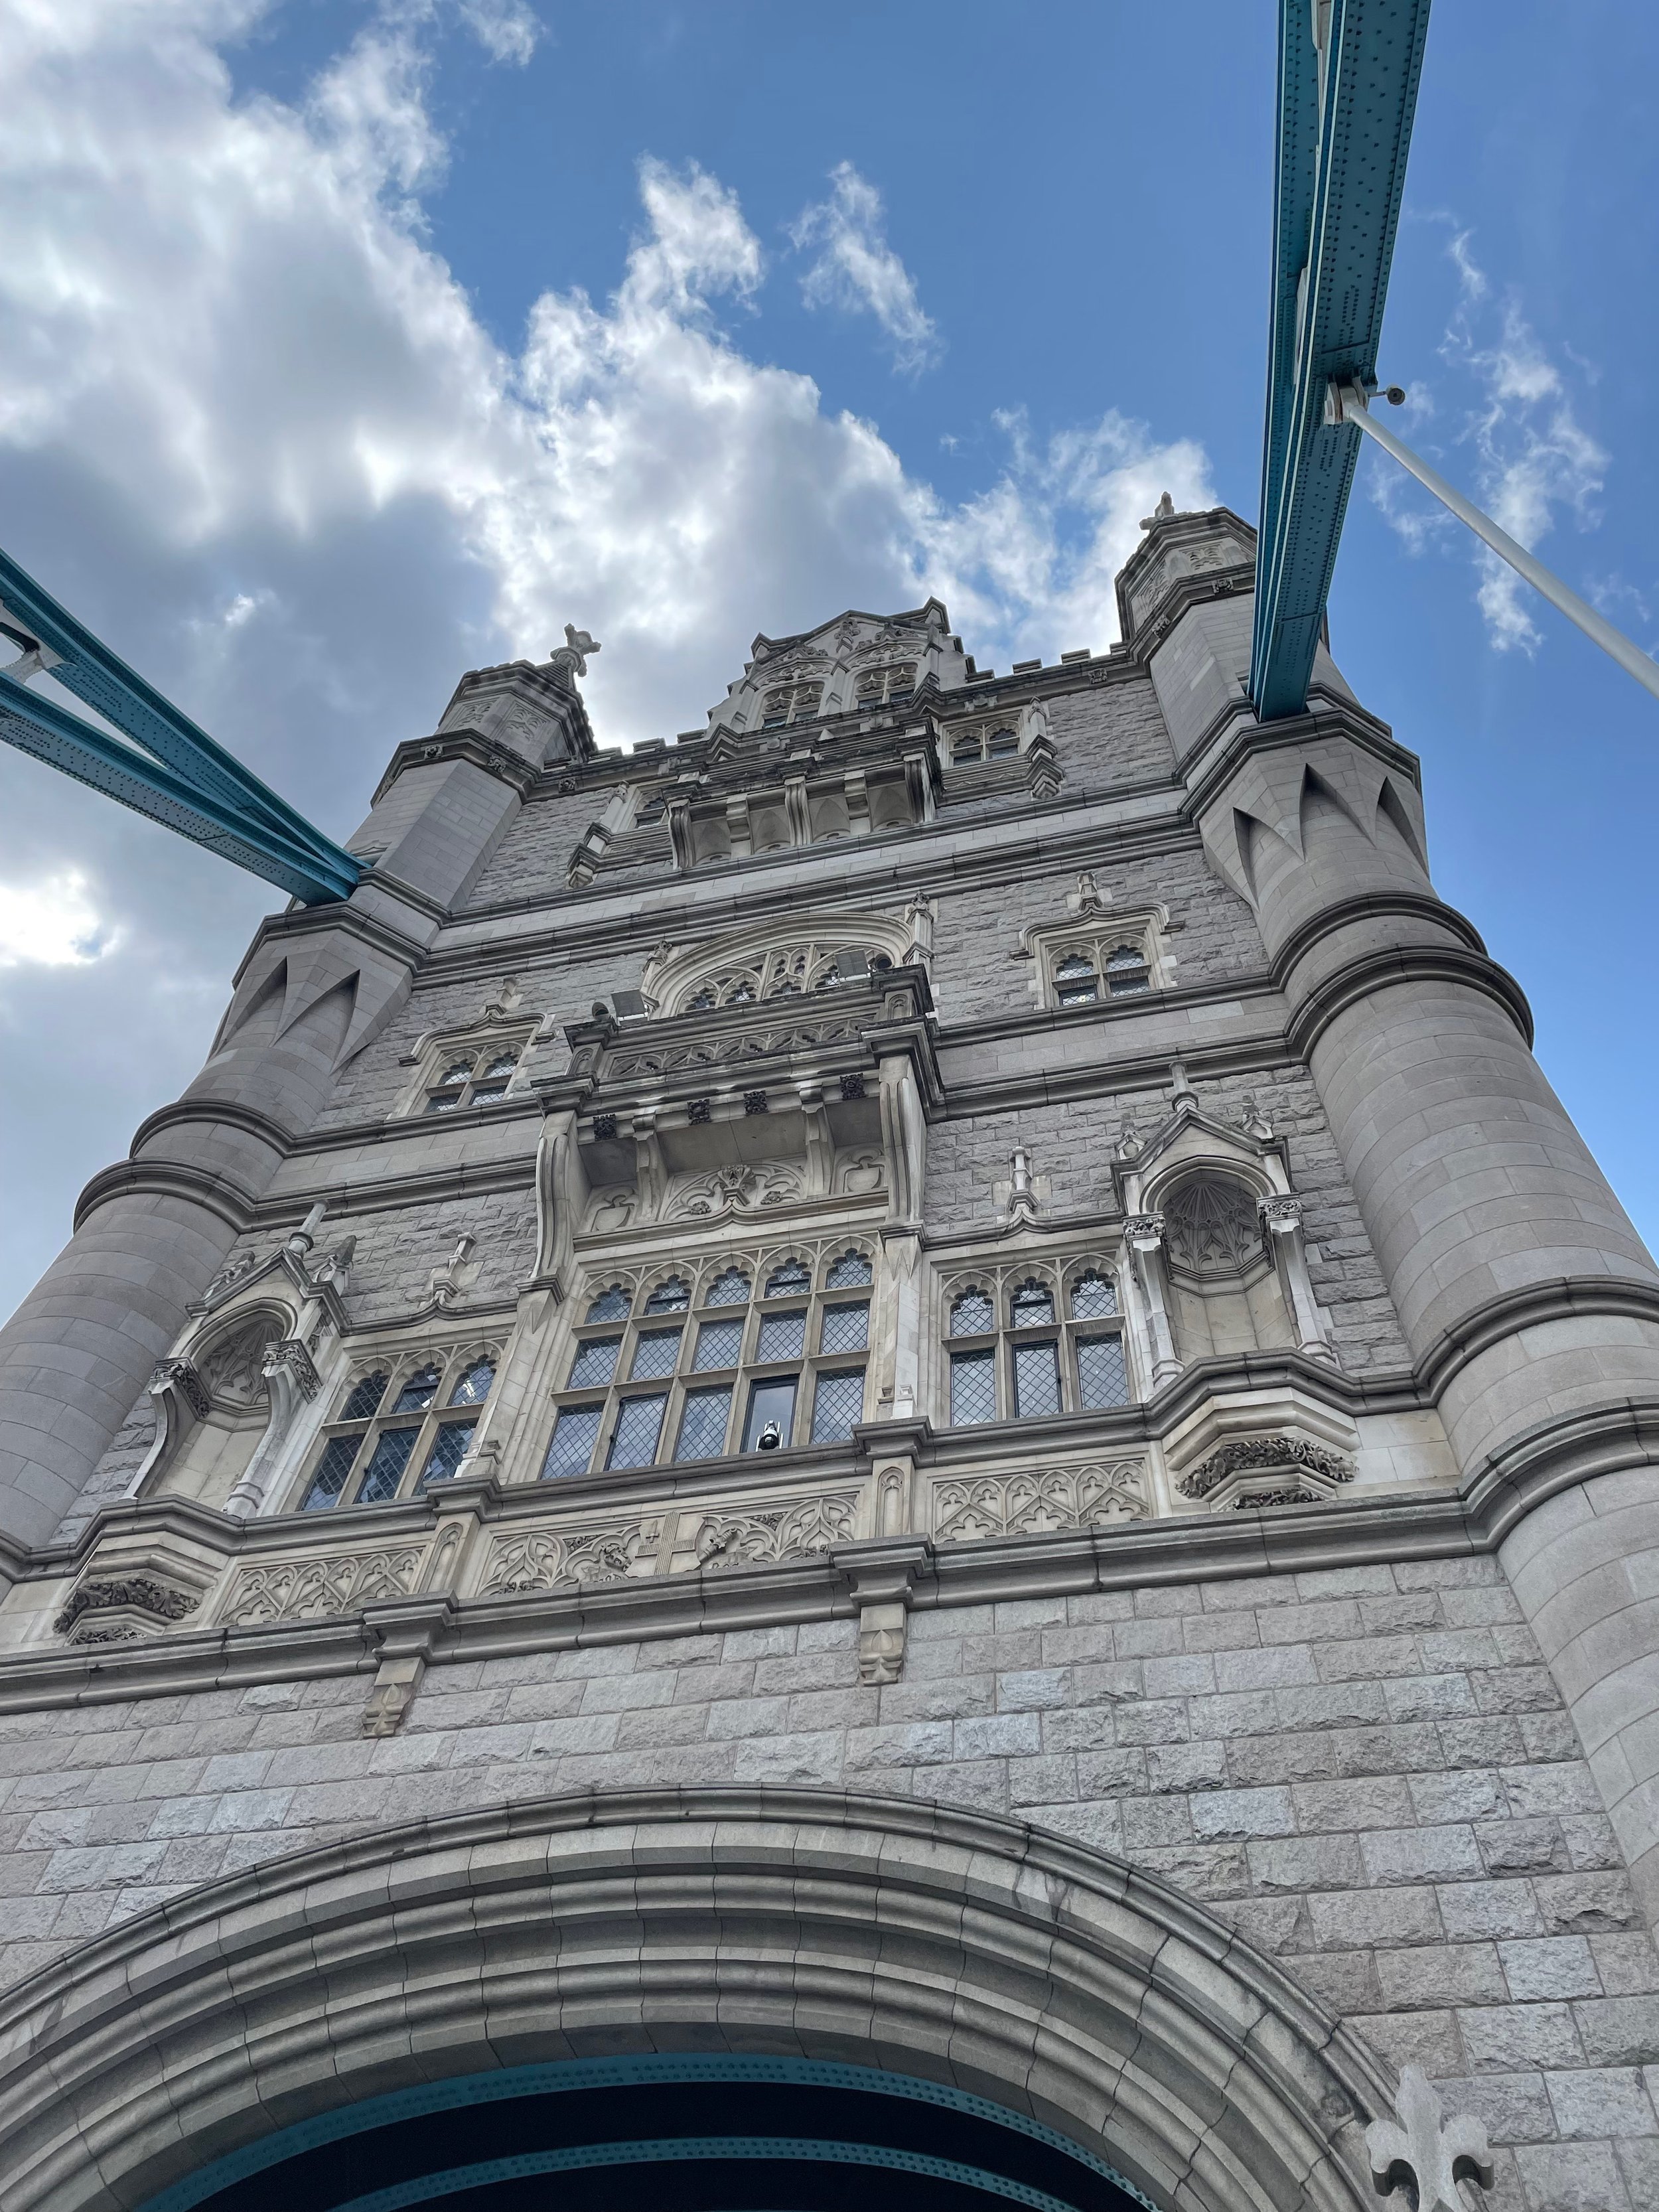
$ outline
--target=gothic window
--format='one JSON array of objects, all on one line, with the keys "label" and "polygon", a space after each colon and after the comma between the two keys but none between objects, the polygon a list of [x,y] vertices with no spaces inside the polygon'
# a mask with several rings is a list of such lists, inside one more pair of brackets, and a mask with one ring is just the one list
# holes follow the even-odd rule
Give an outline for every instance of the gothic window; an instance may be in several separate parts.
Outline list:
[{"label": "gothic window", "polygon": [[378,1368],[351,1383],[332,1422],[327,1424],[298,1501],[301,1510],[316,1511],[340,1505],[384,1504],[453,1476],[476,1436],[478,1408],[487,1398],[496,1373],[493,1357],[458,1350],[453,1354],[422,1358],[391,1383],[386,1368]]},{"label": "gothic window", "polygon": [[1067,939],[1048,948],[1047,957],[1050,1002],[1062,1008],[1092,1004],[1146,994],[1152,988],[1152,968],[1145,942],[1140,939],[1103,935]]},{"label": "gothic window", "polygon": [[1128,1402],[1128,1380],[1115,1281],[1103,1267],[1090,1262],[1066,1280],[1063,1297],[1048,1271],[1012,1275],[999,1287],[994,1278],[960,1287],[948,1304],[946,1328],[951,1423],[960,1425],[1108,1408]]},{"label": "gothic window", "polygon": [[624,1285],[614,1284],[606,1288],[590,1304],[585,1317],[589,1323],[605,1321],[626,1319],[631,1307],[631,1294]]},{"label": "gothic window", "polygon": [[[845,1442],[863,1416],[870,1324],[871,1261],[850,1249],[821,1265],[796,1255],[783,1255],[761,1272],[759,1297],[751,1297],[755,1278],[731,1263],[684,1271],[649,1291],[618,1328],[611,1310],[579,1328],[557,1406],[543,1479],[698,1462],[734,1452]],[[679,1303],[660,1303],[672,1286]]]},{"label": "gothic window", "polygon": [[916,669],[915,664],[900,664],[872,669],[860,673],[857,684],[857,708],[863,712],[878,709],[883,706],[908,702],[915,694]]},{"label": "gothic window", "polygon": [[700,962],[689,976],[681,969],[659,988],[662,1009],[671,1016],[708,1012],[726,1007],[751,1006],[781,996],[808,995],[890,969],[907,940],[894,930],[886,945],[830,925],[811,935],[756,945],[752,940],[712,955],[706,965]]},{"label": "gothic window", "polygon": [[504,1097],[521,1060],[527,1039],[507,1043],[496,1039],[479,1048],[446,1053],[435,1063],[423,1091],[423,1111],[428,1115],[446,1114],[495,1103]]},{"label": "gothic window", "polygon": [[763,696],[762,727],[770,730],[813,720],[818,714],[822,687],[818,682],[805,682],[776,687]]}]

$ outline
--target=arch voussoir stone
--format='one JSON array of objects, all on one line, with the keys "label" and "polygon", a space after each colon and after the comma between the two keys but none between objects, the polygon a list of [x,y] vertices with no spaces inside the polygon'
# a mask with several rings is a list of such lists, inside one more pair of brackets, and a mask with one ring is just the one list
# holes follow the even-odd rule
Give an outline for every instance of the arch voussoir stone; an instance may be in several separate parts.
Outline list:
[{"label": "arch voussoir stone", "polygon": [[1373,2201],[1362,2131],[1391,2101],[1392,2084],[1371,2057],[1272,1963],[1192,1901],[1098,1852],[1006,1820],[915,1802],[811,1790],[599,1793],[437,1820],[289,1857],[197,1890],[81,1948],[0,2002],[0,2212],[129,2212],[222,2156],[276,2142],[281,2130],[386,2094],[507,2069],[629,2053],[732,2052],[851,2064],[939,2082],[1051,2128],[1107,2163],[1168,2212],[1352,2212]]}]

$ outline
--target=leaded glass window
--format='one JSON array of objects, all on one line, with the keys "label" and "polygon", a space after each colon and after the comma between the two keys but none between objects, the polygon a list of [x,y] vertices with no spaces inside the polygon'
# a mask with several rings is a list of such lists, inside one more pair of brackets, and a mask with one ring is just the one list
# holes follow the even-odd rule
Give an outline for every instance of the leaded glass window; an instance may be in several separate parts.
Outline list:
[{"label": "leaded glass window", "polygon": [[496,1102],[506,1096],[526,1049],[525,1042],[507,1045],[498,1042],[452,1058],[434,1079],[430,1079],[424,1095],[424,1110],[428,1115],[445,1114]]},{"label": "leaded glass window", "polygon": [[489,1397],[496,1374],[495,1358],[459,1346],[451,1353],[422,1358],[399,1376],[388,1365],[378,1366],[348,1387],[335,1419],[325,1425],[322,1442],[296,1500],[302,1510],[384,1504],[411,1491],[410,1474],[418,1468],[421,1484],[452,1476],[470,1447],[478,1425],[477,1410]]},{"label": "leaded glass window", "polygon": [[[779,1449],[844,1442],[863,1414],[871,1298],[844,1296],[846,1288],[871,1288],[873,1266],[867,1254],[849,1247],[823,1261],[793,1253],[762,1268],[762,1298],[751,1304],[755,1278],[736,1262],[681,1267],[641,1297],[615,1285],[589,1302],[567,1353],[544,1474],[548,1478],[591,1471],[596,1463],[620,1471],[761,1449],[760,1437],[773,1425]],[[668,1312],[685,1319],[662,1326]]]},{"label": "leaded glass window", "polygon": [[1103,1265],[1085,1262],[1066,1274],[1063,1304],[1050,1273],[994,1268],[985,1281],[962,1287],[948,1302],[945,1326],[951,1421],[957,1425],[1107,1410],[1129,1402],[1131,1385],[1123,1340],[1117,1321],[1119,1304],[1115,1279]]}]

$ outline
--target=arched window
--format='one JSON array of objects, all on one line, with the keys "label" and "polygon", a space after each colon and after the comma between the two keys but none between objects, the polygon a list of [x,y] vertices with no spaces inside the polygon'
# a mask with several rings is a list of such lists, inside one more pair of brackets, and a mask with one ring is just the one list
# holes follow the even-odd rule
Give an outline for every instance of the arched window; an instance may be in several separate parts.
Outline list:
[{"label": "arched window", "polygon": [[428,1078],[423,1110],[428,1114],[445,1114],[494,1103],[504,1097],[526,1046],[521,1042],[510,1044],[495,1042],[468,1054],[451,1059],[434,1079]]},{"label": "arched window", "polygon": [[1093,959],[1087,953],[1071,953],[1057,963],[1054,972],[1058,1003],[1063,1006],[1096,1002],[1099,995],[1097,976]]},{"label": "arched window", "polygon": [[1131,995],[1150,989],[1150,970],[1144,951],[1139,945],[1121,943],[1109,953],[1104,964],[1108,993],[1113,996]]},{"label": "arched window", "polygon": [[1068,935],[1045,953],[1050,1002],[1064,1008],[1150,993],[1152,986],[1150,950],[1146,939],[1097,935]]},{"label": "arched window", "polygon": [[863,1255],[850,1252],[825,1273],[822,1288],[814,1291],[812,1268],[798,1255],[781,1261],[766,1275],[762,1299],[750,1305],[750,1278],[734,1264],[708,1278],[684,1322],[653,1326],[652,1299],[638,1321],[580,1328],[563,1388],[556,1395],[556,1414],[543,1478],[584,1474],[597,1464],[615,1470],[693,1462],[758,1449],[769,1429],[778,1447],[844,1443],[864,1415],[872,1268]]},{"label": "arched window", "polygon": [[317,1511],[347,1503],[361,1506],[386,1503],[453,1476],[471,1448],[477,1431],[476,1408],[488,1397],[496,1371],[494,1359],[458,1350],[426,1363],[407,1376],[388,1401],[386,1370],[380,1368],[352,1384],[333,1421],[328,1424],[299,1502],[301,1510]]},{"label": "arched window", "polygon": [[713,985],[704,985],[687,1001],[686,1012],[712,1010],[718,1003],[716,992]]},{"label": "arched window", "polygon": [[915,664],[901,664],[868,670],[860,675],[857,684],[857,706],[860,710],[872,711],[886,705],[902,704],[912,698],[915,686]]},{"label": "arched window", "polygon": [[613,1284],[602,1291],[590,1304],[586,1317],[588,1323],[626,1319],[631,1309],[632,1297],[628,1288],[621,1284]]},{"label": "arched window", "polygon": [[981,757],[981,740],[976,734],[968,733],[957,736],[952,745],[951,757],[953,764],[959,765],[977,763]]},{"label": "arched window", "polygon": [[951,1421],[957,1425],[1108,1408],[1128,1402],[1128,1380],[1114,1282],[1104,1269],[1090,1264],[1072,1279],[1064,1319],[1059,1314],[1054,1285],[1048,1279],[1030,1273],[1007,1285],[1004,1300],[1005,1322],[999,1327],[997,1297],[979,1285],[961,1291],[951,1305],[947,1323]]},{"label": "arched window", "polygon": [[690,1302],[689,1286],[684,1279],[677,1275],[668,1278],[653,1288],[647,1299],[644,1309],[646,1316],[657,1316],[688,1310]]},{"label": "arched window", "polygon": [[1018,733],[1012,728],[1004,727],[994,731],[990,735],[988,746],[989,758],[994,760],[1012,757],[1018,752]]}]

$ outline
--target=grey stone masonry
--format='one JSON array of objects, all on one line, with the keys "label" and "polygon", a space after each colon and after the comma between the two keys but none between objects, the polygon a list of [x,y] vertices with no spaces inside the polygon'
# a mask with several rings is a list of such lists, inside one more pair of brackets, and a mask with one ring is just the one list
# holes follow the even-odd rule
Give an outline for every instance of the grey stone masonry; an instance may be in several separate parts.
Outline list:
[{"label": "grey stone masonry", "polygon": [[853,1622],[778,1627],[432,1668],[398,1736],[364,1742],[361,1675],[0,1717],[0,1868],[6,1894],[0,1973],[15,1980],[118,1921],[269,1857],[435,1815],[563,1790],[723,1783],[848,1788],[1006,1814],[1108,1850],[1174,1882],[1274,1956],[1392,2063],[1421,2065],[1452,2102],[1482,2117],[1501,2153],[1496,2204],[1554,2212],[1566,2172],[1606,2175],[1605,2212],[1650,2207],[1659,2129],[1650,2093],[1659,2021],[1659,1965],[1568,1716],[1495,1559],[1361,1568],[945,1609],[916,1615],[903,1679],[882,1687],[860,1685]]}]

